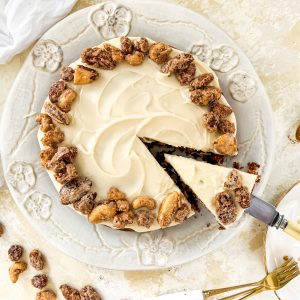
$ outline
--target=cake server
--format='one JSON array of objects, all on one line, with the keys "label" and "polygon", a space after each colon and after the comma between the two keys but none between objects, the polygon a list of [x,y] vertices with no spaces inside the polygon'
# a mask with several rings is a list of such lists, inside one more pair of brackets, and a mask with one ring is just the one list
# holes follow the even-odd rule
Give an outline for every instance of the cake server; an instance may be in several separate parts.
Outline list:
[{"label": "cake server", "polygon": [[300,225],[285,218],[284,215],[280,214],[272,204],[266,202],[255,196],[252,196],[251,206],[244,211],[253,217],[263,222],[269,226],[274,227],[277,229],[281,229],[287,234],[300,241]]}]

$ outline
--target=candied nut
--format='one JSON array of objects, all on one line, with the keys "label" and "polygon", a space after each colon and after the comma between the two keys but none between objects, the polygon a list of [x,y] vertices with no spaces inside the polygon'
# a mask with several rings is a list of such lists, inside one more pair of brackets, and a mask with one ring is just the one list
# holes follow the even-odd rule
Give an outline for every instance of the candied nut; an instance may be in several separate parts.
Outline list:
[{"label": "candied nut", "polygon": [[43,291],[42,291],[38,293],[37,292],[36,299],[34,300],[56,300],[57,298],[56,299],[56,294],[51,290],[45,290]]},{"label": "candied nut", "polygon": [[218,129],[222,134],[229,133],[234,133],[235,131],[235,124],[230,121],[226,119],[221,119],[218,124]]},{"label": "candied nut", "polygon": [[68,182],[72,181],[72,180],[77,178],[78,177],[78,173],[76,167],[72,164],[66,164],[64,169],[59,172],[55,173],[54,176],[57,182],[61,184],[65,184]]},{"label": "candied nut", "polygon": [[86,215],[90,214],[93,209],[95,205],[95,199],[97,195],[97,193],[89,192],[87,194],[82,197],[81,198],[81,199],[73,203],[74,209],[80,212],[85,215]]},{"label": "candied nut", "polygon": [[232,109],[231,108],[227,106],[222,104],[215,101],[211,103],[211,111],[215,113],[219,118],[219,119],[223,119],[230,115],[232,113]]},{"label": "candied nut", "polygon": [[51,116],[51,118],[52,118],[59,123],[69,125],[71,120],[70,121],[70,117],[64,112],[59,109],[56,105],[51,103],[52,102],[46,102],[44,106],[44,108],[45,112]]},{"label": "candied nut", "polygon": [[154,222],[155,218],[155,217],[154,213],[153,213],[147,209],[141,209],[136,212],[137,224],[140,226],[147,227],[145,228],[150,228]]},{"label": "candied nut", "polygon": [[85,177],[78,177],[63,185],[59,193],[61,202],[64,205],[73,203],[76,201],[80,200],[82,196],[83,196],[88,192],[89,192],[92,186],[92,181]]},{"label": "candied nut", "polygon": [[113,221],[114,226],[119,229],[121,229],[125,228],[126,225],[131,224],[133,223],[134,219],[134,213],[131,211],[124,211],[114,216]]},{"label": "candied nut", "polygon": [[60,146],[62,147],[58,147],[54,156],[52,157],[51,161],[52,163],[58,161],[63,161],[67,163],[71,163],[74,161],[77,154],[77,148],[72,146]]},{"label": "candied nut", "polygon": [[193,90],[202,88],[206,86],[212,82],[214,78],[213,74],[211,73],[205,73],[200,75],[190,82],[189,89],[190,87],[190,91],[194,91]]},{"label": "candied nut", "polygon": [[90,285],[86,285],[80,290],[80,294],[81,300],[101,300],[100,296],[99,295],[95,289],[91,286]]},{"label": "candied nut", "polygon": [[9,248],[8,252],[8,256],[11,261],[16,261],[20,260],[21,256],[22,258],[23,252],[23,247],[19,245],[13,245]]},{"label": "candied nut", "polygon": [[235,189],[235,199],[243,209],[249,208],[251,203],[251,199],[250,194],[248,188],[249,187],[243,186],[240,187]]},{"label": "candied nut", "polygon": [[45,133],[41,141],[44,146],[55,147],[60,143],[63,142],[64,138],[64,133],[58,128],[53,129],[55,130],[51,130]]},{"label": "candied nut", "polygon": [[115,202],[108,202],[110,203],[101,204],[95,207],[89,215],[88,218],[90,223],[91,222],[93,224],[102,223],[100,222],[107,221],[113,219],[117,212],[117,207]]},{"label": "candied nut", "polygon": [[150,59],[159,64],[165,63],[169,58],[170,53],[172,52],[172,48],[169,46],[163,43],[155,43],[151,45],[149,49],[149,55]]},{"label": "candied nut", "polygon": [[248,165],[248,173],[256,175],[258,174],[257,169],[261,167],[260,166],[258,163],[254,162],[250,162],[246,165]]},{"label": "candied nut", "polygon": [[116,200],[117,210],[121,212],[126,211],[128,211],[130,209],[130,205],[128,201],[126,200]]},{"label": "candied nut", "polygon": [[225,182],[224,183],[224,187],[229,190],[235,190],[236,188],[240,188],[242,185],[242,179],[238,171],[234,169],[229,173]]},{"label": "candied nut", "polygon": [[122,51],[125,55],[130,54],[132,53],[134,49],[134,45],[133,43],[128,37],[124,36],[120,38],[121,49]]},{"label": "candied nut", "polygon": [[40,154],[40,162],[43,167],[46,167],[49,162],[50,162],[57,150],[57,148],[47,147],[41,151]]},{"label": "candied nut", "polygon": [[149,43],[147,39],[142,37],[142,38],[139,39],[134,41],[134,46],[135,50],[139,51],[143,53],[148,53],[149,51]]},{"label": "candied nut", "polygon": [[95,70],[91,68],[81,65],[77,65],[75,69],[74,78],[74,84],[86,84],[90,83],[94,81],[100,77],[99,73]]},{"label": "candied nut", "polygon": [[178,71],[187,69],[194,59],[192,55],[187,53],[181,53],[168,60],[161,68],[161,72],[164,73],[168,73],[170,74]]},{"label": "candied nut", "polygon": [[227,133],[218,137],[214,142],[214,150],[218,152],[220,154],[230,156],[235,155],[237,152],[237,141],[234,135]]},{"label": "candied nut", "polygon": [[208,105],[211,101],[218,100],[221,98],[222,93],[221,89],[211,86],[206,86],[201,89],[197,89],[191,92],[191,100],[194,104],[201,105]]},{"label": "candied nut", "polygon": [[4,227],[2,223],[0,223],[0,238],[4,233]]},{"label": "candied nut", "polygon": [[113,200],[114,201],[126,199],[126,197],[125,193],[121,192],[120,190],[115,187],[111,187],[107,193],[107,197],[109,200]]},{"label": "candied nut", "polygon": [[62,80],[60,80],[51,85],[49,92],[49,95],[48,95],[51,102],[57,102],[57,101],[59,97],[65,89],[66,87],[66,83]]},{"label": "candied nut", "polygon": [[73,68],[64,66],[61,70],[60,75],[62,80],[69,82],[73,81],[74,77],[74,70]]},{"label": "candied nut", "polygon": [[37,274],[39,275],[35,275],[31,280],[32,285],[36,288],[41,289],[42,289],[46,286],[48,282],[48,278],[46,274]]},{"label": "candied nut", "polygon": [[216,211],[217,215],[222,224],[227,225],[234,222],[236,220],[237,214],[237,209],[233,200],[229,194],[230,193],[225,192],[221,192],[216,195],[214,201],[215,199]]},{"label": "candied nut", "polygon": [[150,210],[152,210],[156,208],[156,201],[152,198],[148,196],[138,196],[132,201],[132,205],[133,209],[138,209],[142,207],[145,207],[149,209]]},{"label": "candied nut", "polygon": [[167,194],[165,198],[162,202],[159,209],[157,221],[161,227],[165,227],[169,225],[173,220],[178,209],[181,203],[181,195],[177,192],[172,192],[168,194]]},{"label": "candied nut", "polygon": [[14,262],[10,268],[9,271],[9,275],[12,282],[12,283],[16,283],[19,277],[19,274],[23,273],[27,268],[27,263],[25,262],[20,261],[18,262]]},{"label": "candied nut", "polygon": [[187,218],[190,212],[190,207],[185,203],[183,204],[182,204],[180,208],[178,210],[175,215],[175,221],[179,223],[183,223]]},{"label": "candied nut", "polygon": [[63,161],[59,161],[51,162],[52,161],[48,162],[46,166],[48,170],[50,170],[56,174],[62,173],[66,171],[66,163]]},{"label": "candied nut", "polygon": [[71,106],[74,101],[76,97],[76,93],[73,89],[69,88],[66,88],[61,95],[58,100],[57,106],[64,112],[68,112],[71,110]]},{"label": "candied nut", "polygon": [[110,44],[107,43],[103,45],[104,49],[111,53],[112,57],[112,58],[116,63],[124,60],[124,55],[122,51],[118,48]]},{"label": "candied nut", "polygon": [[130,64],[131,65],[139,65],[143,62],[144,58],[144,54],[142,52],[136,51],[131,54],[127,54],[125,57],[126,62]]},{"label": "candied nut", "polygon": [[78,290],[66,284],[64,284],[60,286],[60,289],[62,294],[66,300],[81,300],[80,294]]},{"label": "candied nut", "polygon": [[181,85],[185,85],[189,84],[191,80],[193,80],[194,77],[196,72],[196,67],[194,63],[191,63],[186,69],[182,70],[179,71],[175,73],[175,75],[177,79]]},{"label": "candied nut", "polygon": [[46,114],[41,113],[37,115],[35,120],[36,122],[36,123],[40,124],[40,129],[42,132],[46,132],[50,130],[53,130],[55,127],[50,116]]},{"label": "candied nut", "polygon": [[216,132],[218,127],[218,123],[219,121],[216,115],[212,112],[208,112],[203,115],[202,124],[202,126],[208,130],[210,132]]},{"label": "candied nut", "polygon": [[44,258],[42,254],[39,250],[35,249],[31,251],[29,255],[29,258],[31,266],[37,270],[43,270],[45,263]]},{"label": "candied nut", "polygon": [[[109,70],[114,69],[116,65],[116,63],[113,59],[111,53],[106,50],[102,48],[96,47],[92,48],[86,48],[81,54],[81,58],[83,62],[95,67]],[[74,81],[75,83],[76,72],[76,68],[75,71]]]}]

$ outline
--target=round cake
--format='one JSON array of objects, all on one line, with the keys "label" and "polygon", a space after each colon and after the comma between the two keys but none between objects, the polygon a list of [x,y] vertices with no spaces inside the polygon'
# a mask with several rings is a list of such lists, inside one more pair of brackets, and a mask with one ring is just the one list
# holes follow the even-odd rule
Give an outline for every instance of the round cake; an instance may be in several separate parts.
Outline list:
[{"label": "round cake", "polygon": [[[118,229],[130,229],[140,232],[154,230],[179,224],[194,214],[194,210],[189,201],[164,169],[151,154],[141,139],[149,139],[177,147],[185,147],[200,152],[208,152],[216,156],[232,156],[237,154],[236,127],[236,120],[231,108],[222,93],[215,73],[197,58],[163,43],[140,37],[123,37],[107,41],[96,47],[84,49],[79,60],[61,69],[61,78],[50,87],[49,94],[36,120],[40,125],[38,137],[41,148],[41,164],[45,168],[59,193],[61,204],[70,206],[83,215],[93,224],[99,223]],[[248,189],[252,190],[253,186],[249,184]]]}]

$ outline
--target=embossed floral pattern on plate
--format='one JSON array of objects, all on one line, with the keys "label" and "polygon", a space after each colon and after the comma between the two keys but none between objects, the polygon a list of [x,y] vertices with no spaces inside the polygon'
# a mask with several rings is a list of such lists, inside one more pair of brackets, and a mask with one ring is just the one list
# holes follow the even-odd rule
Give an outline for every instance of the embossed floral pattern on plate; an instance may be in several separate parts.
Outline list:
[{"label": "embossed floral pattern on plate", "polygon": [[50,197],[45,194],[37,192],[34,192],[28,196],[25,200],[24,205],[25,208],[32,218],[40,220],[46,220],[50,217],[51,213],[51,209],[52,201]]}]

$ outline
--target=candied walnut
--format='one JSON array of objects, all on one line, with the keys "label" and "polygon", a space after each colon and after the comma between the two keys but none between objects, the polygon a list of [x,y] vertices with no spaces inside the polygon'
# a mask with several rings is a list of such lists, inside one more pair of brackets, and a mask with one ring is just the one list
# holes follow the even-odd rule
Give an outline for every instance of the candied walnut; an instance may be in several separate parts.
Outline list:
[{"label": "candied walnut", "polygon": [[234,190],[242,186],[242,179],[238,171],[234,169],[229,173],[225,182],[224,183],[224,188],[228,189],[229,190]]},{"label": "candied walnut", "polygon": [[64,169],[59,172],[55,173],[54,176],[57,182],[61,184],[65,184],[69,182],[78,177],[78,173],[75,166],[72,164],[66,164]]},{"label": "candied walnut", "polygon": [[73,203],[78,200],[88,192],[89,192],[92,186],[92,181],[85,177],[77,177],[77,178],[63,185],[59,193],[61,202],[64,205]]},{"label": "candied walnut", "polygon": [[20,274],[24,272],[27,268],[27,263],[25,262],[20,261],[18,262],[14,262],[10,268],[9,269],[9,275],[12,282],[12,283],[16,283],[18,279]]},{"label": "candied walnut", "polygon": [[161,68],[161,72],[164,73],[170,73],[170,74],[178,71],[187,69],[188,67],[194,59],[192,55],[190,54],[185,53],[181,53],[168,60]]},{"label": "candied walnut", "polygon": [[51,290],[45,290],[43,291],[42,291],[38,293],[37,292],[36,299],[34,300],[56,300],[57,298],[56,299],[56,294]]},{"label": "candied walnut", "polygon": [[59,161],[63,161],[67,163],[73,163],[77,154],[77,148],[72,146],[60,146],[62,147],[58,147],[54,156],[52,157],[50,165],[52,163],[54,163]]},{"label": "candied walnut", "polygon": [[212,112],[208,112],[203,115],[202,122],[202,126],[208,130],[210,132],[216,132],[218,127],[218,123],[219,121],[216,115]]},{"label": "candied walnut", "polygon": [[227,133],[218,137],[214,142],[214,150],[215,150],[220,154],[224,155],[229,156],[235,155],[237,152],[237,141],[234,135]]},{"label": "candied walnut", "polygon": [[117,206],[115,202],[112,201],[107,203],[101,204],[95,207],[89,215],[88,218],[90,223],[95,224],[100,223],[104,221],[112,220],[117,213]]},{"label": "candied walnut", "polygon": [[205,73],[200,75],[190,82],[189,89],[190,87],[190,91],[192,91],[196,89],[200,89],[206,86],[212,82],[214,78],[213,74],[211,73]]},{"label": "candied walnut", "polygon": [[126,200],[116,200],[117,210],[121,212],[124,212],[129,210],[130,209],[130,205],[128,201]]},{"label": "candied walnut", "polygon": [[23,247],[19,245],[13,245],[9,248],[8,252],[8,256],[11,261],[16,261],[20,260],[21,256],[22,258],[23,252]]},{"label": "candied walnut", "polygon": [[176,213],[175,216],[174,220],[179,223],[183,223],[187,218],[190,212],[190,207],[185,203],[181,205],[181,206]]},{"label": "candied walnut", "polygon": [[74,78],[74,84],[86,84],[90,83],[94,81],[100,77],[99,73],[95,70],[91,68],[81,65],[77,65],[75,69]]},{"label": "candied walnut", "polygon": [[0,238],[4,233],[4,227],[2,223],[0,223]]},{"label": "candied walnut", "polygon": [[70,67],[68,67],[64,66],[61,70],[60,75],[62,80],[69,82],[73,81],[74,77],[74,69],[73,69]]},{"label": "candied walnut", "polygon": [[78,290],[66,284],[64,284],[60,286],[60,289],[63,296],[66,300],[81,300],[80,294]]},{"label": "candied walnut", "polygon": [[157,221],[161,227],[165,227],[169,225],[173,220],[177,211],[181,204],[181,195],[177,192],[172,192],[168,194],[167,194],[165,198],[162,202],[159,209]]},{"label": "candied walnut", "polygon": [[142,38],[139,39],[134,41],[134,46],[135,50],[139,51],[143,53],[148,53],[149,51],[149,43],[147,39],[142,37]]},{"label": "candied walnut", "polygon": [[42,289],[47,286],[48,280],[48,276],[45,274],[40,274],[33,276],[33,278],[31,280],[32,285],[36,288],[41,289]]},{"label": "candied walnut", "polygon": [[48,96],[49,96],[50,101],[54,103],[57,102],[57,101],[59,97],[65,89],[66,87],[66,83],[62,80],[60,80],[51,85]]},{"label": "candied walnut", "polygon": [[249,208],[251,204],[251,196],[247,187],[246,186],[242,186],[240,187],[235,189],[235,199],[243,209]]},{"label": "candied walnut", "polygon": [[219,100],[221,97],[222,93],[221,89],[211,86],[206,86],[201,89],[197,89],[191,92],[191,101],[195,104],[203,106],[203,105],[207,105],[211,102],[215,100]]},{"label": "candied walnut", "polygon": [[52,118],[59,123],[69,125],[71,120],[70,121],[70,117],[64,112],[59,109],[56,105],[51,103],[52,102],[46,102],[46,104],[44,106],[45,112],[51,116],[51,118]]},{"label": "candied walnut", "polygon": [[40,162],[43,167],[47,167],[47,165],[51,160],[55,154],[57,150],[57,148],[48,147],[44,149],[40,152]]},{"label": "candied walnut", "polygon": [[215,113],[219,118],[219,119],[223,119],[230,115],[232,113],[232,109],[231,108],[227,106],[222,104],[215,101],[211,103],[211,111]]},{"label": "candied walnut", "polygon": [[35,120],[36,122],[36,123],[40,124],[40,129],[42,132],[46,132],[50,130],[53,130],[55,127],[50,116],[46,114],[42,113],[41,113],[37,115]]},{"label": "candied walnut", "polygon": [[150,59],[159,64],[165,63],[169,58],[170,53],[172,52],[172,48],[168,45],[163,43],[155,43],[151,45],[149,49],[149,55]]},{"label": "candied walnut", "polygon": [[152,198],[148,196],[138,196],[132,201],[132,205],[133,209],[138,209],[144,207],[149,208],[147,209],[152,210],[156,208],[156,201]]},{"label": "candied walnut", "polygon": [[91,286],[90,285],[86,285],[80,290],[80,294],[81,300],[101,300],[100,296],[99,295],[95,289]]},{"label": "candied walnut", "polygon": [[125,228],[126,225],[134,223],[133,222],[135,217],[133,212],[131,211],[125,211],[116,215],[113,219],[113,223],[116,228],[121,229]]},{"label": "candied walnut", "polygon": [[66,163],[63,161],[56,161],[52,162],[50,161],[46,166],[48,170],[50,170],[56,174],[62,173],[66,171]]},{"label": "candied walnut", "polygon": [[42,254],[39,250],[35,249],[31,251],[29,255],[29,258],[31,266],[37,270],[43,270],[45,263],[44,258]]},{"label": "candied walnut", "polygon": [[[87,64],[95,67],[104,69],[109,70],[114,69],[116,65],[116,63],[113,59],[111,53],[106,50],[102,48],[96,47],[92,48],[86,48],[81,54],[81,58],[83,62]],[[76,68],[75,70],[75,74],[76,74]],[[74,79],[75,79],[76,75],[75,75]]]},{"label": "candied walnut", "polygon": [[62,142],[63,142],[64,138],[64,133],[58,128],[53,129],[55,130],[51,130],[45,133],[41,141],[44,146],[48,146],[53,148],[55,147]]},{"label": "candied walnut", "polygon": [[74,209],[80,212],[85,215],[86,215],[90,214],[94,207],[96,203],[95,204],[95,199],[97,195],[97,193],[92,192],[88,192],[87,194],[82,197],[81,198],[81,199],[73,203]]},{"label": "candied walnut", "polygon": [[154,222],[155,218],[155,214],[150,211],[147,209],[140,209],[142,210],[138,210],[136,213],[137,224],[140,226],[147,227],[145,228],[150,228]]},{"label": "candied walnut", "polygon": [[219,121],[218,125],[218,129],[222,134],[229,133],[234,133],[235,131],[235,124],[230,121],[226,119],[223,119]]},{"label": "candied walnut", "polygon": [[142,63],[144,59],[144,54],[142,52],[136,51],[131,54],[127,54],[125,57],[126,62],[133,66],[142,64]]},{"label": "candied walnut", "polygon": [[191,63],[186,69],[182,70],[179,71],[175,73],[175,75],[177,79],[181,85],[188,85],[194,77],[196,72],[196,67],[194,63]]},{"label": "candied walnut", "polygon": [[103,45],[104,49],[111,53],[112,58],[116,63],[124,60],[124,55],[122,51],[118,48],[108,43]]},{"label": "candied walnut", "polygon": [[222,224],[227,225],[234,222],[236,220],[237,214],[237,209],[233,200],[229,194],[230,193],[225,192],[221,192],[216,195],[214,201],[215,199],[216,211],[217,215]]},{"label": "candied walnut", "polygon": [[125,193],[121,192],[120,190],[115,187],[111,187],[107,193],[107,197],[109,200],[113,200],[114,201],[126,199],[126,197]]},{"label": "candied walnut", "polygon": [[121,48],[122,51],[125,55],[130,54],[132,53],[134,49],[134,45],[132,41],[131,41],[128,37],[124,36],[120,38]]},{"label": "candied walnut", "polygon": [[61,95],[58,100],[57,105],[63,112],[69,112],[71,109],[72,104],[74,101],[76,97],[76,93],[73,89],[69,88],[66,88]]}]

